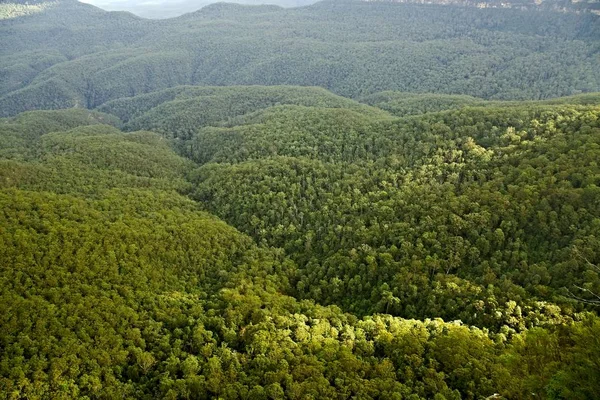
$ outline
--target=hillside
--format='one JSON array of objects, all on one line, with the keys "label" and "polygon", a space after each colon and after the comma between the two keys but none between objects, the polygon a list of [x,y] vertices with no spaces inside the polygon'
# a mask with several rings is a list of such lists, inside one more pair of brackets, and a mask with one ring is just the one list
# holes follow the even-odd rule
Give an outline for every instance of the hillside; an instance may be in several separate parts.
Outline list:
[{"label": "hillside", "polygon": [[[600,352],[595,340],[600,328],[599,320],[565,290],[583,286],[597,291],[600,284],[587,262],[597,262],[597,196],[598,105],[529,105],[469,109],[397,118],[315,88],[178,88],[166,93],[125,100],[146,115],[138,124],[153,124],[154,110],[182,95],[180,110],[229,104],[227,110],[185,137],[161,125],[185,158],[176,155],[161,136],[150,132],[121,133],[119,120],[107,114],[78,110],[31,112],[0,121],[3,159],[0,163],[0,215],[1,266],[0,392],[7,398],[259,398],[384,398],[439,399],[482,398],[499,392],[510,398],[531,398],[528,393],[551,391],[563,398],[588,398],[597,390],[594,370],[586,367]],[[247,236],[202,210],[210,210],[254,238]],[[528,368],[534,359],[547,365],[543,370]],[[122,107],[111,105],[131,122]]]},{"label": "hillside", "polygon": [[581,13],[583,12],[600,13],[600,2],[597,0],[501,0],[486,0],[482,1],[476,0],[365,0],[368,1],[377,1],[397,3],[407,3],[436,4],[452,6],[477,7],[480,8],[506,8],[522,10],[537,10],[562,12],[571,13]]},{"label": "hillside", "polygon": [[[324,303],[334,303],[356,314],[384,312],[411,318],[437,317],[460,320],[492,329],[523,329],[528,323],[507,313],[504,307],[516,299],[524,318],[543,324],[563,317],[548,314],[537,300],[551,301],[565,308],[558,314],[574,312],[570,290],[590,283],[598,293],[600,280],[587,281],[583,259],[573,258],[579,252],[596,253],[595,219],[600,212],[595,201],[598,172],[595,164],[599,113],[597,95],[578,96],[545,102],[490,102],[462,97],[454,99],[461,107],[466,100],[470,107],[399,118],[359,107],[357,102],[340,102],[335,96],[308,104],[305,99],[313,89],[255,88],[176,89],[189,97],[173,102],[162,93],[117,101],[102,111],[140,109],[144,112],[128,129],[151,129],[173,139],[181,154],[202,166],[190,176],[195,186],[193,196],[211,211],[266,245],[282,248],[301,268],[296,293]],[[403,94],[404,108],[413,110],[423,104],[423,96]],[[204,109],[209,104],[221,113],[212,120]],[[439,297],[451,299],[447,309],[439,309]],[[397,307],[386,301],[386,292],[398,299]],[[210,90],[212,102],[206,103],[205,91]],[[139,105],[149,100],[150,112]],[[565,275],[563,271],[574,268],[579,271]],[[273,95],[281,102],[264,101]],[[569,212],[561,199],[569,199]],[[250,108],[251,93],[256,97]],[[159,96],[165,102],[156,106]],[[577,225],[577,236],[570,230]],[[462,296],[467,303],[457,303]]]},{"label": "hillside", "polygon": [[316,87],[266,86],[195,87],[194,87],[183,86],[134,97],[118,99],[104,104],[98,110],[118,116],[125,124],[127,130],[145,129],[160,133],[164,136],[185,139],[189,137],[200,128],[207,126],[238,124],[246,116],[276,106],[290,105],[329,108],[346,108],[362,114],[384,117],[389,115],[377,108],[367,106]]},{"label": "hillside", "polygon": [[125,12],[110,12],[73,0],[0,1],[0,400],[38,399],[301,400],[315,399],[407,400],[594,400],[600,389],[600,24],[596,1],[331,0],[297,8],[216,3],[176,18],[151,20]]},{"label": "hillside", "polygon": [[561,104],[572,105],[594,105],[600,103],[600,95],[596,93],[581,94],[572,96],[532,102],[488,101],[470,96],[460,95],[448,95],[429,93],[411,93],[392,91],[383,91],[358,99],[364,103],[382,109],[396,116],[403,117],[401,116],[413,115],[457,109],[468,107],[499,107],[508,106],[521,107],[524,105],[557,105]]},{"label": "hillside", "polygon": [[433,5],[348,2],[322,2],[308,7],[285,9],[270,6],[252,7],[221,3],[208,6],[197,12],[173,19],[157,21],[144,20],[127,13],[106,12],[88,5],[65,0],[38,13],[0,21],[1,55],[0,69],[5,77],[0,85],[0,109],[4,117],[33,109],[51,109],[77,106],[94,108],[109,101],[182,85],[282,85],[320,86],[347,97],[358,97],[386,90],[469,95],[489,99],[540,99],[600,90],[600,62],[597,48],[600,37],[600,17],[589,13],[582,14],[506,9],[482,9]]}]

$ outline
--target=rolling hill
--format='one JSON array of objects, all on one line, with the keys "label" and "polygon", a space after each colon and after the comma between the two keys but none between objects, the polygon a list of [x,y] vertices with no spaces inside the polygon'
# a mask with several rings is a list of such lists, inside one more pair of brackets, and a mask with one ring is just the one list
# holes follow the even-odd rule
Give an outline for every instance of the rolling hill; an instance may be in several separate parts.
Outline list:
[{"label": "rolling hill", "polygon": [[299,8],[218,3],[172,19],[148,20],[126,12],[109,12],[72,0],[0,1],[0,399],[365,399],[398,400],[521,399],[588,400],[600,393],[600,188],[600,22],[595,2],[463,1],[327,1]]},{"label": "rolling hill", "polygon": [[109,101],[182,85],[283,85],[320,86],[347,97],[359,97],[386,90],[470,95],[483,98],[503,100],[540,99],[600,90],[598,41],[600,37],[599,16],[590,13],[574,14],[539,10],[485,9],[428,5],[328,1],[302,8],[284,9],[271,6],[250,7],[223,3],[210,5],[196,12],[172,19],[158,21],[144,20],[127,13],[108,12],[70,0],[62,0],[40,13],[0,21],[2,56],[0,68],[5,78],[0,86],[0,109],[5,117],[29,110],[76,107],[95,108]]}]

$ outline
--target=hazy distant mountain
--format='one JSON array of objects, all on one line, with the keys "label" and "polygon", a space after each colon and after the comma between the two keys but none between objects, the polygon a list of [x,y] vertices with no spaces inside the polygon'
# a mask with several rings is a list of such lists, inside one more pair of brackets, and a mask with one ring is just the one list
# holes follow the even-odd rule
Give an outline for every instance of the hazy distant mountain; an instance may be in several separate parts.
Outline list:
[{"label": "hazy distant mountain", "polygon": [[600,0],[363,0],[369,2],[381,2],[402,3],[425,4],[450,5],[455,5],[482,8],[494,8],[513,9],[528,10],[532,9],[547,10],[567,12],[591,12],[596,14],[600,14]]},{"label": "hazy distant mountain", "polygon": [[[83,0],[82,2],[91,4],[110,11],[128,11],[145,18],[160,19],[174,17],[187,13],[195,11],[209,4],[217,2],[217,0],[118,0]],[[295,7],[307,5],[315,3],[318,0],[233,0],[230,2],[251,5],[260,5],[264,4],[271,5],[276,5],[284,7]]]},{"label": "hazy distant mountain", "polygon": [[356,98],[385,90],[428,93],[463,94],[494,100],[543,99],[600,90],[600,63],[597,49],[600,36],[600,17],[595,15],[527,10],[431,5],[328,1],[300,8],[230,4],[212,4],[182,17],[163,20],[143,19],[126,12],[106,12],[94,6],[71,0],[37,4],[38,10],[27,17],[18,17],[8,8],[0,30],[0,115],[9,116],[32,109],[53,109],[77,106],[95,108],[110,100],[137,95],[180,85],[283,85],[320,86],[340,95]]},{"label": "hazy distant mountain", "polygon": [[[407,3],[433,5],[447,5],[482,8],[493,8],[529,10],[547,10],[576,13],[589,12],[600,14],[600,0],[362,0],[368,2]],[[175,17],[196,11],[210,4],[216,3],[221,0],[81,0],[81,2],[93,5],[108,11],[127,11],[144,18],[155,19],[163,19]],[[0,0],[0,19],[11,18],[22,15],[28,15],[36,13],[60,3],[66,0]],[[315,3],[319,0],[231,0],[230,3],[249,5],[274,5],[287,8],[306,6]]]},{"label": "hazy distant mountain", "polygon": [[[82,2],[91,4],[110,11],[128,11],[142,17],[156,19],[175,17],[187,13],[195,11],[205,6],[220,1],[218,0],[82,0]],[[401,3],[435,4],[472,6],[480,8],[509,8],[528,9],[537,8],[564,11],[581,11],[586,10],[598,13],[600,9],[600,2],[596,0],[467,0],[364,0],[368,1],[377,1]],[[253,5],[276,5],[284,7],[298,7],[313,4],[319,0],[231,0],[235,3]]]}]

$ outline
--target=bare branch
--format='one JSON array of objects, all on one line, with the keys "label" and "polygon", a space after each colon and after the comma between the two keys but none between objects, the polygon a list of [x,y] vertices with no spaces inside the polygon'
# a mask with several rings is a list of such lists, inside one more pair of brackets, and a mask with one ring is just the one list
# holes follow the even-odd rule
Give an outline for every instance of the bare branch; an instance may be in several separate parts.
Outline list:
[{"label": "bare branch", "polygon": [[575,285],[573,286],[582,291],[587,292],[594,296],[595,297],[599,300],[600,300],[600,296],[588,289],[580,287],[580,286]]},{"label": "bare branch", "polygon": [[[567,291],[572,298],[583,303],[598,306],[600,306],[600,301],[598,300],[588,300],[575,295],[568,288]],[[587,291],[591,293],[592,292],[586,289],[582,289],[586,291]],[[575,285],[573,285],[579,289],[581,289],[581,288]],[[596,297],[599,297],[593,293]]]},{"label": "bare branch", "polygon": [[591,267],[597,271],[600,272],[600,267],[590,261],[586,257],[582,255],[580,251],[577,247],[573,247],[573,250],[576,256],[577,256],[584,261],[585,261],[588,266]]}]

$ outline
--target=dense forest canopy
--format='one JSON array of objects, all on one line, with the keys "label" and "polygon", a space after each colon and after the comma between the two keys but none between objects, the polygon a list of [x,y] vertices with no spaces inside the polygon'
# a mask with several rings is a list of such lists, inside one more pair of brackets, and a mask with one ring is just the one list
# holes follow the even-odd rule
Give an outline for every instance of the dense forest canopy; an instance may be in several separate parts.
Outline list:
[{"label": "dense forest canopy", "polygon": [[210,5],[194,13],[167,20],[145,20],[123,12],[108,12],[71,0],[60,0],[40,12],[22,17],[0,20],[0,72],[3,76],[0,86],[0,109],[4,117],[33,109],[51,109],[77,106],[94,108],[108,101],[181,85],[287,85],[320,86],[347,97],[359,97],[386,90],[429,93],[463,94],[489,99],[541,99],[600,90],[600,16],[590,13],[567,13],[543,10],[485,9],[427,4],[368,3],[359,1],[328,1],[301,8],[285,9],[274,6],[251,7],[224,3]]},{"label": "dense forest canopy", "polygon": [[[585,95],[540,102],[489,102],[465,97],[429,96],[429,103],[452,110],[398,118],[316,89],[306,88],[183,88],[108,103],[102,110],[135,115],[125,126],[127,130],[150,129],[170,138],[181,154],[202,166],[188,176],[194,185],[193,196],[210,210],[266,245],[283,248],[300,266],[298,292],[323,303],[346,304],[347,310],[359,314],[382,312],[421,318],[443,315],[447,319],[459,319],[491,329],[502,328],[511,316],[494,314],[512,300],[520,299],[519,307],[541,324],[558,316],[542,315],[539,299],[559,304],[567,315],[578,309],[568,292],[586,284],[600,292],[599,280],[587,281],[585,259],[596,264],[595,222],[600,211],[594,199],[599,177],[595,159],[598,136],[598,95]],[[425,301],[427,296],[447,296],[458,302],[457,281],[467,297],[477,296],[485,304],[492,293],[492,308],[484,312],[455,305],[443,311],[435,301]],[[401,98],[404,110],[417,110],[423,103],[423,95],[386,93],[372,98]],[[385,302],[387,292],[404,301],[394,306]],[[591,229],[572,232],[573,223],[587,225]],[[578,268],[582,274],[564,275],[565,269]],[[527,324],[521,318],[514,329],[523,329]],[[479,106],[464,108],[465,99]],[[564,199],[573,210],[566,213]],[[404,269],[412,263],[411,274]],[[206,110],[219,110],[217,116]]]},{"label": "dense forest canopy", "polygon": [[479,6],[468,1],[392,2],[329,1],[294,9],[215,4],[174,19],[148,20],[123,12],[108,12],[71,0],[0,1],[0,399],[410,399],[595,399],[600,391],[600,98],[600,22],[594,2],[485,2]]},{"label": "dense forest canopy", "polygon": [[[321,398],[480,398],[499,393],[508,398],[592,398],[597,388],[595,361],[600,354],[596,339],[600,329],[591,294],[600,292],[598,250],[600,104],[594,94],[541,102],[489,102],[472,98],[439,96],[438,110],[401,117],[315,88],[283,87],[179,88],[105,104],[102,112],[76,110],[30,112],[1,121],[2,157],[0,172],[2,212],[2,351],[0,390],[8,398]],[[388,92],[370,97],[370,102],[399,100],[406,110],[418,110],[424,96]],[[206,213],[219,215],[245,235]]]}]

